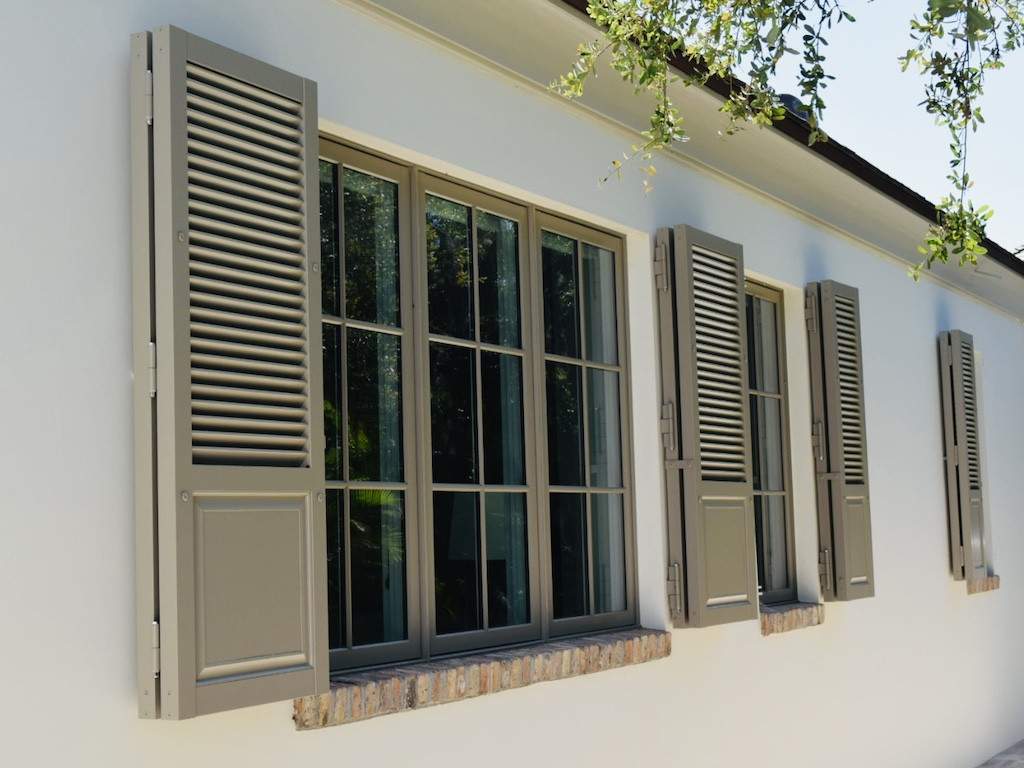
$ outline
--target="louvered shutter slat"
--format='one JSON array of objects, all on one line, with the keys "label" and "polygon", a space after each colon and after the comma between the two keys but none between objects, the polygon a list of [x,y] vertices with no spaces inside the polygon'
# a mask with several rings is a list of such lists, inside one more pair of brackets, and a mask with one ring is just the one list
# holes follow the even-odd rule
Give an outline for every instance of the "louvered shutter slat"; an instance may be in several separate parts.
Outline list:
[{"label": "louvered shutter slat", "polygon": [[190,168],[188,172],[188,192],[191,197],[218,200],[235,205],[240,209],[261,211],[284,220],[302,221],[302,213],[293,196],[284,195],[258,186],[219,175]]},{"label": "louvered shutter slat", "polygon": [[164,717],[174,719],[323,692],[328,681],[319,277],[319,192],[316,84],[167,26],[153,35],[152,207],[157,387],[157,490],[161,644],[160,706]]},{"label": "louvered shutter slat", "polygon": [[815,454],[820,553],[818,558],[822,568],[822,592],[826,600],[847,600],[872,596],[874,588],[862,367],[859,297],[856,289],[830,281],[808,284],[806,294],[815,439],[818,443]]},{"label": "louvered shutter slat", "polygon": [[685,584],[669,584],[673,619],[677,625],[703,626],[757,617],[757,592],[749,445],[749,428],[742,248],[686,226],[658,232],[658,242],[665,258],[664,277],[659,289],[663,402],[678,420],[670,427],[679,438],[666,442],[666,486],[668,499],[670,564],[685,577]]}]

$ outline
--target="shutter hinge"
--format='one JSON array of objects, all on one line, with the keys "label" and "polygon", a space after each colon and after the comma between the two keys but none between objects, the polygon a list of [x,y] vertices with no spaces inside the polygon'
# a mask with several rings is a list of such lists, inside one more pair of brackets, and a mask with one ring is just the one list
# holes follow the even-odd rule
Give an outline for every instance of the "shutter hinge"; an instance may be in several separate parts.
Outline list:
[{"label": "shutter hinge", "polygon": [[960,556],[960,561],[962,574],[966,576],[966,567],[965,550],[962,544],[959,546]]},{"label": "shutter hinge", "polygon": [[810,292],[805,294],[805,319],[807,331],[812,333],[816,331],[816,309],[814,297]]},{"label": "shutter hinge", "polygon": [[160,674],[160,649],[161,645],[160,640],[160,627],[159,622],[154,620],[152,623],[152,635],[151,637],[153,678],[159,678]]},{"label": "shutter hinge", "polygon": [[156,368],[157,364],[156,345],[154,342],[148,342],[148,362],[149,388],[150,398],[155,397],[157,389],[157,383]]},{"label": "shutter hinge", "polygon": [[825,457],[824,452],[824,430],[822,420],[815,420],[812,424],[812,447],[814,452],[815,460],[819,462],[824,462]]},{"label": "shutter hinge", "polygon": [[145,75],[145,95],[146,125],[153,125],[153,74],[152,70],[146,70]]},{"label": "shutter hinge", "polygon": [[656,244],[654,250],[653,269],[655,280],[656,290],[665,292],[668,288],[667,261],[667,248],[665,244]]},{"label": "shutter hinge", "polygon": [[667,568],[667,593],[669,600],[670,610],[670,614],[674,616],[683,614],[683,600],[681,578],[681,570],[678,562],[674,562]]},{"label": "shutter hinge", "polygon": [[676,446],[675,429],[675,408],[674,403],[670,402],[662,403],[660,423],[660,431],[662,444],[664,449],[671,454],[675,454]]},{"label": "shutter hinge", "polygon": [[819,552],[818,570],[821,587],[823,593],[829,593],[832,589],[832,570],[831,553],[829,549],[825,548]]}]

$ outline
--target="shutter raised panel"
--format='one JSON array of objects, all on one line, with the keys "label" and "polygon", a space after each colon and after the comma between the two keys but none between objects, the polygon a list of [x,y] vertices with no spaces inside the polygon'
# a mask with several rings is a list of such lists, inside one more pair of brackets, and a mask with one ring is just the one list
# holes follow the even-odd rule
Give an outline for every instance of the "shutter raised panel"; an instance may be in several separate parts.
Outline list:
[{"label": "shutter raised panel", "polygon": [[170,27],[153,33],[152,216],[157,385],[156,424],[160,650],[160,708],[163,718],[176,719],[323,692],[328,688],[324,490],[319,277],[318,133],[315,83]]},{"label": "shutter raised panel", "polygon": [[950,538],[951,564],[955,579],[973,581],[988,577],[988,562],[984,540],[984,517],[981,477],[975,360],[973,337],[966,332],[954,330],[940,334],[939,339],[941,392],[942,396],[945,470],[947,485],[947,504]]},{"label": "shutter raised panel", "polygon": [[822,590],[825,600],[848,600],[873,596],[874,586],[863,382],[859,297],[857,289],[831,281],[809,284],[806,289],[812,393],[812,405],[819,530],[819,563],[822,574]]},{"label": "shutter raised panel", "polygon": [[[658,237],[671,243],[667,279],[675,301],[661,301],[663,340],[671,325],[677,381],[671,395],[679,416],[678,457],[666,457],[666,473],[672,488],[669,494],[670,567],[678,556],[685,571],[687,623],[697,627],[758,617],[758,599],[750,453],[743,258],[741,246],[682,225]],[[677,492],[682,500],[681,537],[674,532],[679,513],[671,507]],[[663,367],[663,391],[672,372]]]}]

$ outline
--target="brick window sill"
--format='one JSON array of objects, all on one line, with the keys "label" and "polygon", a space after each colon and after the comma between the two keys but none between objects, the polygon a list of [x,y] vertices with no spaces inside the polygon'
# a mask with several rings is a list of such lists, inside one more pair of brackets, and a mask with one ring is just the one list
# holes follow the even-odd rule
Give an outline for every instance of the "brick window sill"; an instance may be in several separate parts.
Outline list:
[{"label": "brick window sill", "polygon": [[333,677],[329,693],[294,699],[293,718],[297,730],[311,730],[363,720],[378,716],[463,700],[539,683],[563,679],[646,662],[667,657],[671,651],[671,633],[663,631],[638,628],[540,643],[534,645],[340,675]]},{"label": "brick window sill", "polygon": [[982,579],[972,580],[967,582],[967,591],[969,595],[998,590],[1000,587],[1000,577],[996,574]]},{"label": "brick window sill", "polygon": [[779,605],[761,606],[760,613],[761,632],[763,637],[819,625],[824,623],[824,604],[802,603],[796,602]]}]

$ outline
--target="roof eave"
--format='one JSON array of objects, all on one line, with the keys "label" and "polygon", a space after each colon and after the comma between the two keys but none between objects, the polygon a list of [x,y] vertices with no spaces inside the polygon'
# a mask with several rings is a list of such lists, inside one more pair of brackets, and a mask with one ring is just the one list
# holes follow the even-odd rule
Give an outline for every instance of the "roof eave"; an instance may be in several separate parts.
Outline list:
[{"label": "roof eave", "polygon": [[[846,146],[832,139],[809,144],[811,129],[808,123],[797,115],[787,111],[785,117],[772,125],[774,129],[802,145],[807,149],[850,174],[888,198],[930,222],[937,221],[937,208],[932,202],[868,161]],[[983,244],[989,257],[1024,278],[1024,262],[1007,249],[987,237]],[[732,81],[713,75],[705,84],[708,90],[725,100],[733,90]],[[670,58],[670,65],[686,77],[698,74],[696,66],[679,53]],[[586,16],[588,0],[560,0],[565,4]]]}]

